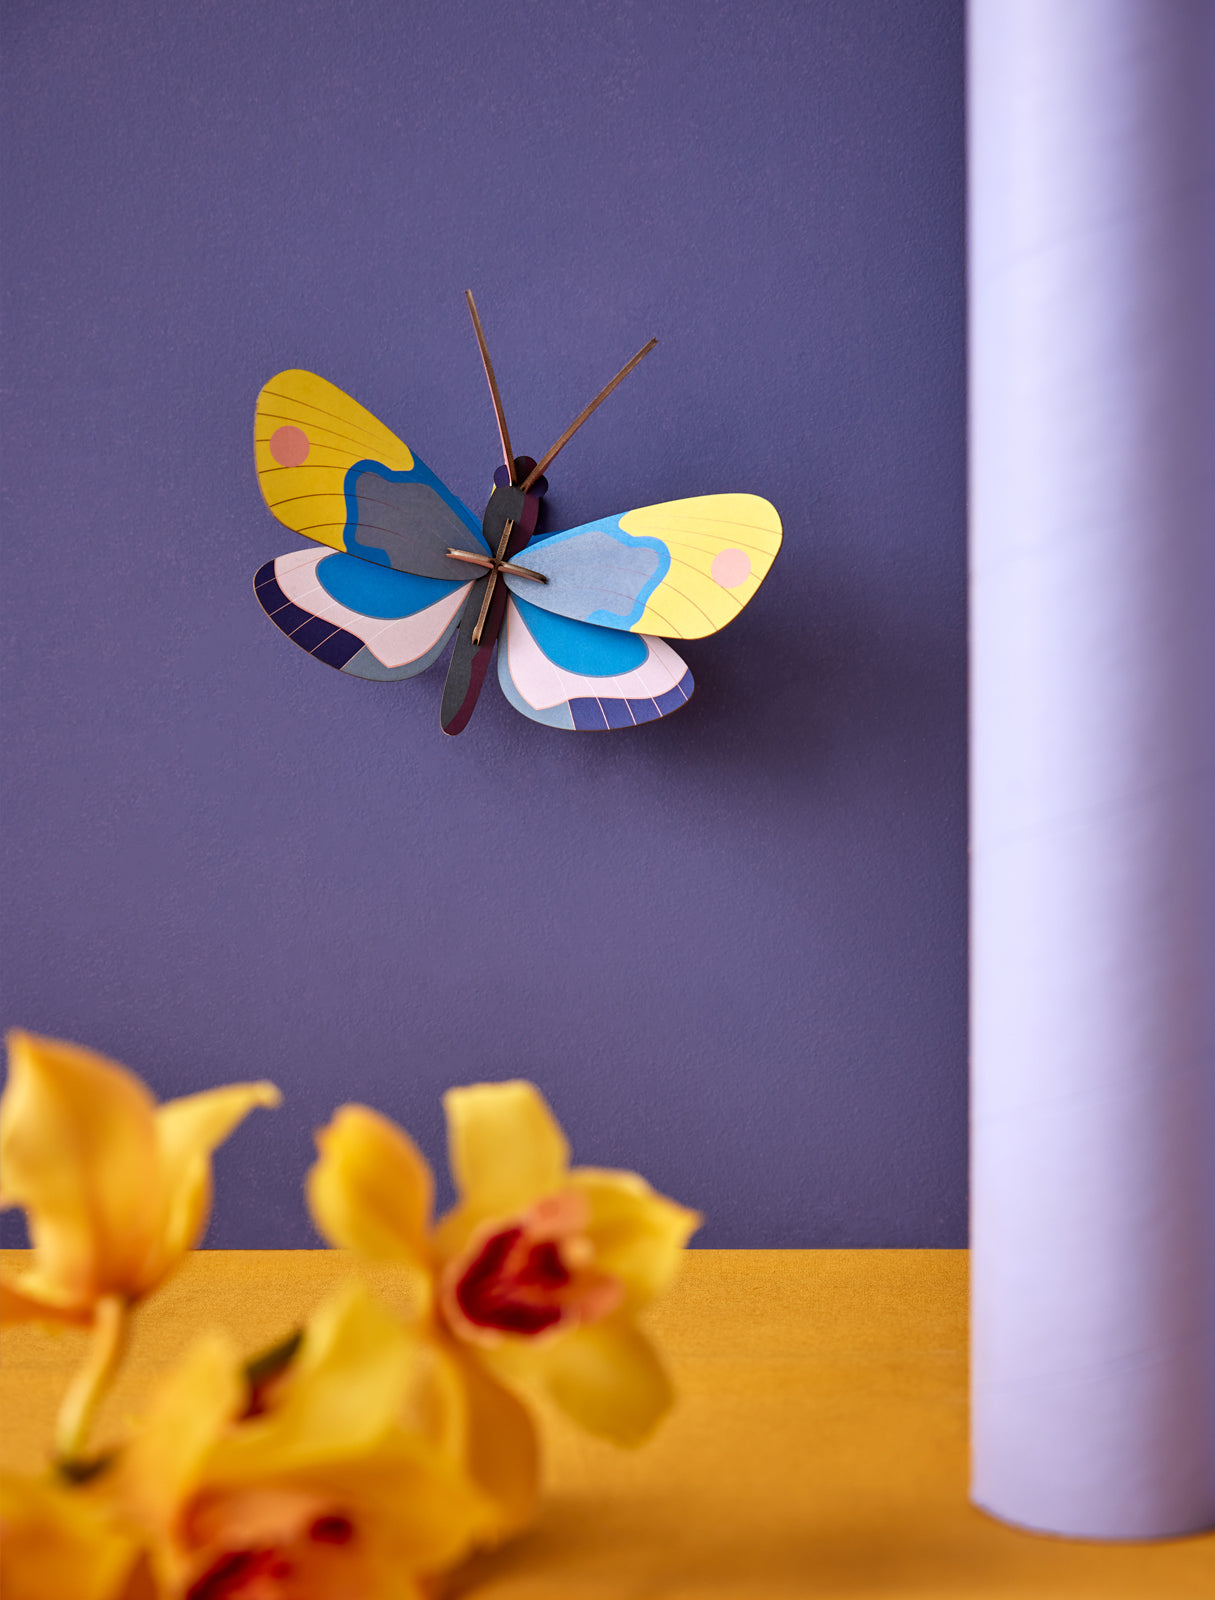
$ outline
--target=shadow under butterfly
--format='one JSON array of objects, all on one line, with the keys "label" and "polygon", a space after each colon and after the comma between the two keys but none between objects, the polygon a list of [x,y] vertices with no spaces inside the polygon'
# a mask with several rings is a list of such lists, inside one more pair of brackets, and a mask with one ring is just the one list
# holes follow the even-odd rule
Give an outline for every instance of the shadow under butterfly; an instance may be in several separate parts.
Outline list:
[{"label": "shadow under butterfly", "polygon": [[751,494],[713,494],[637,509],[533,540],[546,483],[544,471],[596,408],[658,342],[649,340],[538,461],[514,455],[478,312],[470,292],[467,298],[494,406],[504,458],[483,516],[478,520],[414,453],[363,407],[315,373],[289,369],[269,380],[258,397],[255,421],[256,468],[264,498],[279,522],[328,549],[296,551],[266,563],[255,576],[256,597],[277,627],[308,654],[345,673],[377,681],[413,677],[433,664],[456,633],[441,704],[443,731],[458,734],[471,717],[497,642],[498,677],[508,701],[526,716],[549,726],[584,731],[630,727],[666,716],[686,703],[694,689],[691,673],[666,640],[703,637],[727,625],[753,597],[781,545],[781,522],[770,502]]}]

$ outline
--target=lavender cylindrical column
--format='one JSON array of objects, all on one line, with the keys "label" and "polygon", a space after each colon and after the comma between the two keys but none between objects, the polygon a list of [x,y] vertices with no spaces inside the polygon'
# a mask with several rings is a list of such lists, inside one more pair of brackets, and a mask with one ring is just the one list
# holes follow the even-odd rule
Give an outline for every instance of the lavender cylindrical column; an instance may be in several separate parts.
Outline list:
[{"label": "lavender cylindrical column", "polygon": [[972,563],[972,1030],[973,1498],[980,1507],[1024,1527],[1078,1537],[1135,1540],[1215,1526],[1215,0],[970,0],[969,25]]}]

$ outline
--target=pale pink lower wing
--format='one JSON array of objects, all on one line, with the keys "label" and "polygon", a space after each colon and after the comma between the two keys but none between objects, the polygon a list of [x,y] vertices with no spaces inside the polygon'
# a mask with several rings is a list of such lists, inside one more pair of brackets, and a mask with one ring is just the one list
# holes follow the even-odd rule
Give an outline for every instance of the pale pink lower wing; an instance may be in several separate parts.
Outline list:
[{"label": "pale pink lower wing", "polygon": [[297,551],[266,563],[255,576],[255,595],[271,620],[294,643],[321,662],[351,675],[380,681],[404,679],[426,670],[440,655],[455,628],[470,586],[408,575],[321,549]]},{"label": "pale pink lower wing", "polygon": [[509,702],[524,715],[546,725],[578,731],[599,731],[636,726],[666,716],[686,704],[694,689],[692,674],[678,655],[663,639],[621,632],[554,615],[512,597],[498,645],[499,682]]}]

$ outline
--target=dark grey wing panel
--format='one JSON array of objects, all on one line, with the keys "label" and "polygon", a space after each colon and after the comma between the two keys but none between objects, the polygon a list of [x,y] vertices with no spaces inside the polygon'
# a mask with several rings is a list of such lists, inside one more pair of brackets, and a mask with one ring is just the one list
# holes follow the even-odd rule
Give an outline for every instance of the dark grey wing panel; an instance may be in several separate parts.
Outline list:
[{"label": "dark grey wing panel", "polygon": [[392,568],[419,576],[466,582],[472,574],[468,565],[447,558],[446,551],[451,547],[483,555],[482,541],[437,490],[424,483],[395,480],[370,467],[349,476],[347,488],[348,519],[345,531],[346,552],[374,559],[386,558]]}]

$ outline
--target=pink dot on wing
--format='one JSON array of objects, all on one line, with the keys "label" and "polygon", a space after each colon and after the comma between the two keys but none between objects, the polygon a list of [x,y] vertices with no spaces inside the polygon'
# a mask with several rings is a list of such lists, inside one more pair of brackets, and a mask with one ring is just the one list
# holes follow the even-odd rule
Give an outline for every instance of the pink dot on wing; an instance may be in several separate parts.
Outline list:
[{"label": "pink dot on wing", "polygon": [[732,589],[742,584],[751,575],[751,561],[747,553],[741,549],[731,548],[719,552],[712,562],[711,573],[713,580],[723,588]]},{"label": "pink dot on wing", "polygon": [[290,467],[302,465],[306,460],[310,451],[310,442],[307,436],[300,428],[288,425],[278,428],[270,440],[270,451],[275,460],[282,466]]}]

